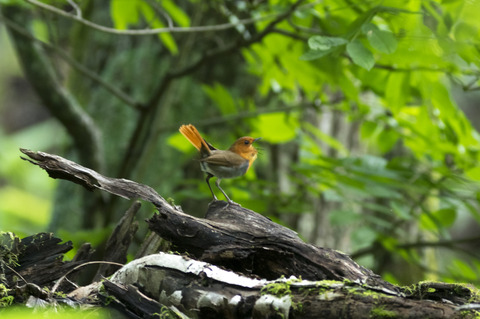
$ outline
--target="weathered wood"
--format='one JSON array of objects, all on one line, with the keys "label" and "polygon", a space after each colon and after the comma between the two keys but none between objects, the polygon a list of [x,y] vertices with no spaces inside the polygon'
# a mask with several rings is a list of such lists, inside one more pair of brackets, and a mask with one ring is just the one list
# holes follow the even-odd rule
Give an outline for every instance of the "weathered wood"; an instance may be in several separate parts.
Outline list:
[{"label": "weathered wood", "polygon": [[[148,186],[122,179],[109,178],[61,157],[45,153],[21,150],[31,158],[26,160],[45,169],[51,177],[70,180],[92,189],[100,189],[128,199],[142,199],[153,203],[159,211],[147,221],[150,229],[172,243],[178,251],[185,252],[199,261],[176,255],[162,253],[134,260],[115,273],[110,282],[105,282],[105,289],[117,298],[118,306],[130,316],[146,318],[158,309],[172,311],[178,316],[185,314],[194,318],[263,318],[267,317],[310,318],[375,318],[385,317],[408,318],[474,318],[480,300],[478,291],[461,285],[436,284],[413,287],[411,291],[386,282],[369,270],[357,264],[346,255],[331,249],[317,247],[303,242],[294,231],[274,223],[266,217],[247,209],[220,201],[216,201],[210,204],[204,219],[185,214],[179,207],[172,206]],[[99,294],[98,289],[86,289],[87,294]]]},{"label": "weathered wood", "polygon": [[[20,240],[16,236],[10,246],[10,252],[17,256],[17,266],[11,266],[5,269],[5,276],[8,286],[13,287],[17,284],[22,285],[29,283],[35,284],[41,286],[46,286],[52,283],[77,265],[82,261],[78,259],[74,262],[63,262],[63,254],[67,252],[73,248],[71,241],[63,243],[61,239],[55,237],[49,233],[40,233]],[[90,256],[87,253],[85,257]]]},{"label": "weathered wood", "polygon": [[109,307],[113,303],[116,309],[122,311],[130,318],[159,318],[158,314],[160,314],[162,309],[162,305],[139,291],[135,286],[131,285],[124,286],[113,283],[107,280],[103,284],[109,294],[117,299],[109,302]]},{"label": "weathered wood", "polygon": [[[316,281],[301,280],[294,278],[282,278],[271,281],[246,277],[184,256],[162,253],[135,260],[115,273],[110,281],[105,282],[105,289],[123,301],[126,308],[140,316],[148,315],[148,311],[158,309],[158,302],[166,307],[174,307],[190,318],[325,318],[464,318],[473,317],[474,313],[462,312],[455,303],[442,301],[441,297],[447,291],[451,294],[458,289],[459,285],[446,285],[442,294],[436,295],[434,290],[429,290],[433,298],[439,300],[407,298],[403,295],[354,282]],[[132,283],[150,297],[143,298],[138,290],[132,291]],[[478,297],[470,296],[470,302],[478,301]]]},{"label": "weathered wood", "polygon": [[[117,224],[112,233],[107,241],[105,249],[105,254],[103,260],[123,264],[127,261],[127,252],[131,242],[138,228],[138,222],[134,219],[141,206],[140,202],[136,201],[131,206]],[[119,267],[109,264],[101,264],[95,276],[96,281],[104,277],[110,276]]]},{"label": "weathered wood", "polygon": [[332,249],[316,247],[305,243],[291,230],[275,223],[260,214],[236,205],[230,205],[222,201],[216,201],[210,205],[205,219],[197,218],[184,213],[178,208],[171,205],[155,192],[151,187],[127,180],[106,177],[90,169],[56,155],[22,149],[21,151],[31,158],[30,162],[46,170],[51,177],[67,179],[91,189],[97,188],[125,198],[134,199],[139,198],[153,203],[160,213],[148,220],[149,227],[162,237],[168,240],[182,251],[189,253],[197,258],[218,264],[233,270],[249,274],[254,274],[269,279],[285,276],[301,276],[306,279],[317,280],[329,279],[336,280],[346,279],[394,290],[396,286],[384,281],[380,277],[369,270],[358,265],[346,255]]},{"label": "weathered wood", "polygon": [[262,215],[236,205],[229,205],[222,201],[215,201],[209,207],[205,219],[201,219],[180,215],[165,207],[159,207],[159,213],[148,220],[150,228],[174,244],[179,251],[185,251],[199,259],[223,266],[229,269],[247,274],[253,274],[268,279],[274,279],[283,276],[300,276],[305,279],[314,280],[342,280],[346,279],[383,287],[388,289],[397,290],[395,286],[386,282],[369,270],[358,265],[345,254],[331,249],[321,248],[305,243],[291,230],[275,223]]}]

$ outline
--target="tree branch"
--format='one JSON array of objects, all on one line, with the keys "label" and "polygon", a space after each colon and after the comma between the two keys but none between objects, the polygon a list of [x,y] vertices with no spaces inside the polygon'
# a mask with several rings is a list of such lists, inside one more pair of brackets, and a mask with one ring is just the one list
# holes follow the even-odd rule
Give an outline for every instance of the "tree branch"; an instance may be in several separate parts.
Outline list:
[{"label": "tree branch", "polygon": [[78,14],[74,15],[42,2],[35,0],[23,0],[26,2],[38,7],[56,14],[73,20],[83,24],[96,30],[112,34],[134,36],[139,36],[166,33],[182,33],[205,32],[228,30],[236,27],[239,25],[245,25],[252,24],[257,22],[274,18],[285,13],[277,13],[255,18],[241,19],[234,23],[229,23],[207,26],[185,27],[177,27],[171,26],[163,28],[148,29],[142,30],[121,30],[100,25],[85,19]]},{"label": "tree branch", "polygon": [[[436,248],[445,248],[455,250],[459,249],[455,246],[462,244],[480,242],[480,236],[473,236],[473,237],[448,240],[430,241],[420,241],[416,242],[399,244],[395,246],[395,249],[414,249],[431,247]],[[359,250],[351,254],[352,258],[356,259],[366,255],[372,254],[377,248],[375,246],[371,246],[366,248]]]},{"label": "tree branch", "polygon": [[331,249],[317,247],[303,242],[294,231],[273,222],[269,219],[253,211],[221,201],[216,201],[209,205],[205,220],[184,213],[180,207],[172,206],[150,187],[125,179],[110,178],[56,155],[22,149],[20,150],[31,159],[24,159],[46,170],[51,177],[69,180],[92,190],[99,189],[129,199],[142,199],[155,205],[159,213],[148,219],[149,228],[174,245],[178,251],[183,251],[202,260],[236,271],[260,276],[269,279],[274,279],[283,276],[300,276],[305,279],[314,280],[330,279],[340,281],[346,279],[392,291],[399,291],[397,287],[385,281],[371,271],[358,265],[345,254]]},{"label": "tree branch", "polygon": [[26,39],[39,44],[45,49],[52,51],[69,64],[72,68],[103,87],[108,91],[118,98],[127,105],[132,107],[136,109],[141,109],[141,104],[135,101],[123,92],[118,89],[112,85],[108,82],[104,81],[99,75],[91,71],[80,63],[71,57],[68,53],[61,49],[51,44],[42,41],[30,34],[25,28],[6,17],[2,15],[2,19],[7,26],[11,29],[20,34]]},{"label": "tree branch", "polygon": [[129,151],[125,153],[118,175],[119,176],[129,176],[128,173],[132,172],[147,143],[153,128],[152,121],[154,121],[159,102],[173,80],[194,72],[206,63],[223,55],[231,53],[260,41],[267,35],[275,30],[276,25],[290,16],[305,0],[298,0],[286,11],[279,15],[262,30],[250,39],[246,40],[242,39],[238,39],[229,45],[205,52],[203,56],[196,61],[185,67],[177,71],[167,73],[159,85],[154,94],[146,105],[146,109],[141,114],[137,122],[136,127],[127,147]]},{"label": "tree branch", "polygon": [[[103,165],[102,148],[99,131],[89,114],[80,106],[73,96],[66,91],[57,81],[56,75],[50,65],[46,60],[45,54],[38,49],[30,38],[10,24],[7,27],[17,51],[22,66],[27,78],[30,82],[43,103],[49,110],[62,124],[72,138],[79,156],[84,164],[97,169],[101,170]],[[0,12],[3,17],[7,16],[18,25],[27,25],[30,21],[30,11],[20,6],[8,6],[0,5]]]}]

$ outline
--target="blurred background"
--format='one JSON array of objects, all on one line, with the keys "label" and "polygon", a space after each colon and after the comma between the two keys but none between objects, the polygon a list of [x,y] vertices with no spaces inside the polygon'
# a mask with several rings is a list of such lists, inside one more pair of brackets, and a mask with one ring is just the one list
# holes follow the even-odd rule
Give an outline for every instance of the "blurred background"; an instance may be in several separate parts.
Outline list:
[{"label": "blurred background", "polygon": [[[76,184],[51,179],[44,171],[20,159],[19,148],[50,152],[74,160],[107,176],[130,179],[154,187],[160,195],[182,206],[185,212],[202,218],[212,197],[198,166],[196,150],[178,133],[179,125],[193,123],[217,148],[228,148],[236,138],[247,135],[261,137],[259,158],[245,177],[222,181],[222,187],[234,201],[296,231],[306,242],[343,251],[387,280],[404,285],[427,279],[480,285],[480,184],[479,150],[480,1],[354,1],[344,0],[304,1],[92,0],[0,0],[0,230],[13,232],[22,237],[46,230],[78,247],[85,241],[101,248],[115,224],[132,203],[103,193],[86,191]],[[148,232],[144,219],[154,214],[154,208],[145,202],[138,216],[140,227],[130,253],[132,257]],[[172,27],[168,32],[146,30]]]}]

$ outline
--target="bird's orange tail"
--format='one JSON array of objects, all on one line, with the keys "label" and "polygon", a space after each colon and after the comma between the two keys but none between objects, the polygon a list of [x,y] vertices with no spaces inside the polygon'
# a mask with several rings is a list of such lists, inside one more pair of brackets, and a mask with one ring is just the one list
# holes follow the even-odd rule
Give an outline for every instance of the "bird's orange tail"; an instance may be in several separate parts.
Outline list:
[{"label": "bird's orange tail", "polygon": [[179,129],[180,133],[200,152],[203,148],[206,152],[210,153],[210,149],[207,144],[198,131],[195,127],[194,125],[190,124],[186,125],[182,125]]}]

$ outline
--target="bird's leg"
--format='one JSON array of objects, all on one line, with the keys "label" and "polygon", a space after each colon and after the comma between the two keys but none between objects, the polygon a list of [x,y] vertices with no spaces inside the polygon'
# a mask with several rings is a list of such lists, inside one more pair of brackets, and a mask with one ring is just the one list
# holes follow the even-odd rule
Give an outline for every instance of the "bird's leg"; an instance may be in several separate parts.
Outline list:
[{"label": "bird's leg", "polygon": [[213,175],[209,174],[207,174],[206,181],[208,186],[210,190],[214,200],[218,200],[211,187],[209,181],[212,176],[213,178]]},{"label": "bird's leg", "polygon": [[231,200],[223,190],[220,186],[221,179],[217,177],[217,178],[215,182],[215,183],[219,190],[220,190],[227,200],[229,204],[240,205],[236,203]]}]

